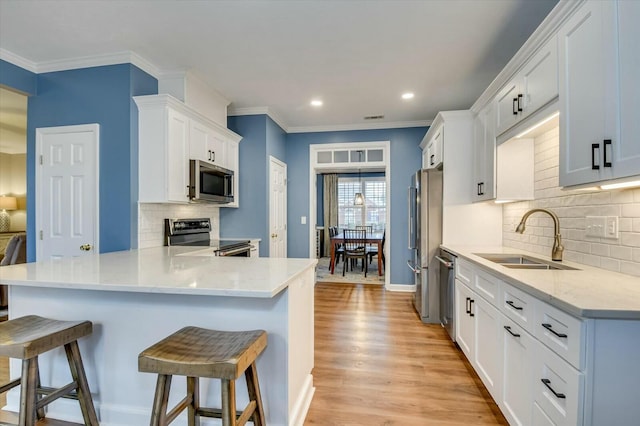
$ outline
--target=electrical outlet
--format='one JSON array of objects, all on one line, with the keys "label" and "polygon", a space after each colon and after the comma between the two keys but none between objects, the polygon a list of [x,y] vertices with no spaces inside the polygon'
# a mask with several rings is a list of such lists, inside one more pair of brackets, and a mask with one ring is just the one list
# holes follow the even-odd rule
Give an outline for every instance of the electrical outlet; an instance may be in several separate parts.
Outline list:
[{"label": "electrical outlet", "polygon": [[608,216],[605,220],[605,238],[612,239],[618,239],[618,216]]},{"label": "electrical outlet", "polygon": [[[604,238],[605,236],[606,221],[607,217],[601,216],[586,216],[586,237]],[[617,220],[615,228],[617,232]]]},{"label": "electrical outlet", "polygon": [[301,224],[303,224],[303,225],[307,223],[307,217],[305,216],[301,216]]}]

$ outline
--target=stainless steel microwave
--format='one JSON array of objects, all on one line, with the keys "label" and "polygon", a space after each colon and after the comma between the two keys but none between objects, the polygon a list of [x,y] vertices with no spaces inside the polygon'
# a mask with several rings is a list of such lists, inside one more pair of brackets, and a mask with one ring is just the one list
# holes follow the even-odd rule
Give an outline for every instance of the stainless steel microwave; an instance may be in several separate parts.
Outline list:
[{"label": "stainless steel microwave", "polygon": [[234,200],[234,172],[216,165],[199,160],[189,160],[190,170],[189,195],[190,201],[197,202],[226,203],[232,203]]}]

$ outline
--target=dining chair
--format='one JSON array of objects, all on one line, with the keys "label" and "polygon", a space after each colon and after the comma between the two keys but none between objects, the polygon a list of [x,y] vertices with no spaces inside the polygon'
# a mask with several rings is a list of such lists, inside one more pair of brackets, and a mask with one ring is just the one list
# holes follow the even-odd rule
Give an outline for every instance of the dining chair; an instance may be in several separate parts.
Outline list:
[{"label": "dining chair", "polygon": [[363,263],[363,267],[365,278],[368,270],[367,257],[367,253],[365,245],[366,243],[366,230],[352,230],[346,229],[343,230],[344,242],[344,251],[343,274],[344,277],[349,258],[355,260],[362,259]]},{"label": "dining chair", "polygon": [[[343,244],[337,243],[335,244],[334,253],[335,253],[334,260],[336,265],[338,264],[341,256],[342,256],[344,262],[344,249]],[[329,233],[330,239],[337,236],[338,235],[338,231],[337,226],[331,226],[333,227],[329,227]],[[331,265],[330,264],[329,269],[331,269]]]},{"label": "dining chair", "polygon": [[371,245],[373,246],[367,248],[367,254],[369,258],[369,263],[373,263],[372,262],[374,256],[382,255],[382,259],[383,267],[386,267],[385,260],[384,252],[384,248],[386,240],[386,228],[383,232],[382,243],[381,242],[382,253],[380,254],[378,251],[378,246],[376,245]]}]

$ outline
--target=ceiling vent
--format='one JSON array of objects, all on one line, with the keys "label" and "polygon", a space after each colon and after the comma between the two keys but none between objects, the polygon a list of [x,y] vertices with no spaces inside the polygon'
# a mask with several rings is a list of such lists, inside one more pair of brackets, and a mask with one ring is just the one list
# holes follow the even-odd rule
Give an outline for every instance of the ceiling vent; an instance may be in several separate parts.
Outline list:
[{"label": "ceiling vent", "polygon": [[364,120],[379,120],[384,119],[384,115],[372,115],[370,116],[366,116],[365,115]]}]

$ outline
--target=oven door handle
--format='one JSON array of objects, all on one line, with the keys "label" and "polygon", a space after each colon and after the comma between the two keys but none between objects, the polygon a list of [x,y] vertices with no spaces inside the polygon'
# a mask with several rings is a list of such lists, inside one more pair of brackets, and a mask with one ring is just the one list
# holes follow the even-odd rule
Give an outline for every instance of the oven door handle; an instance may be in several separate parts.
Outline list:
[{"label": "oven door handle", "polygon": [[232,256],[239,253],[248,252],[251,250],[251,246],[244,246],[246,247],[235,248],[237,249],[223,250],[217,250],[216,253],[217,256]]}]

